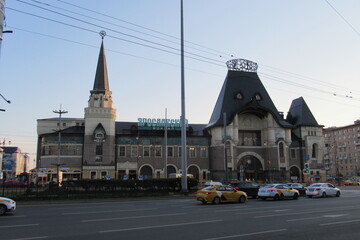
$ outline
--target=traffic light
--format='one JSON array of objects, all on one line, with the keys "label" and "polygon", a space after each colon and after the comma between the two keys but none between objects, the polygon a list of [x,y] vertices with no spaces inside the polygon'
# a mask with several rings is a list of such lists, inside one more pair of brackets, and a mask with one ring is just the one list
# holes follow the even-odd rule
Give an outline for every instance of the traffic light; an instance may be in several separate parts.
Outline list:
[{"label": "traffic light", "polygon": [[305,173],[309,173],[309,164],[307,163],[304,164],[305,168]]}]

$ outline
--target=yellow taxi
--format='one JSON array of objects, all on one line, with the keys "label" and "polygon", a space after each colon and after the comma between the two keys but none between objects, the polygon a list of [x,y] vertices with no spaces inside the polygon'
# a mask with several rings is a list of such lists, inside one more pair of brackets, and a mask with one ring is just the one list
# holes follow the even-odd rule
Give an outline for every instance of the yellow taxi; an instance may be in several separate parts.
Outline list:
[{"label": "yellow taxi", "polygon": [[233,187],[225,185],[213,185],[204,188],[197,192],[196,193],[196,200],[200,201],[204,204],[208,203],[209,202],[216,204],[218,204],[222,202],[237,202],[244,203],[247,201],[248,197],[246,193],[244,192],[235,190]]}]

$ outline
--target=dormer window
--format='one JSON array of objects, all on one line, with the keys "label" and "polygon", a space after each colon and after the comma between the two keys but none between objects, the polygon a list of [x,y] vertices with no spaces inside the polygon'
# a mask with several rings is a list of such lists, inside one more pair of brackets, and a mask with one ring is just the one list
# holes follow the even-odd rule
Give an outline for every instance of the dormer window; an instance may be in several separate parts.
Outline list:
[{"label": "dormer window", "polygon": [[256,94],[255,95],[255,100],[259,101],[263,99],[262,98],[260,94],[258,93]]},{"label": "dormer window", "polygon": [[240,100],[244,99],[243,98],[243,94],[240,92],[239,92],[235,94],[235,99]]}]

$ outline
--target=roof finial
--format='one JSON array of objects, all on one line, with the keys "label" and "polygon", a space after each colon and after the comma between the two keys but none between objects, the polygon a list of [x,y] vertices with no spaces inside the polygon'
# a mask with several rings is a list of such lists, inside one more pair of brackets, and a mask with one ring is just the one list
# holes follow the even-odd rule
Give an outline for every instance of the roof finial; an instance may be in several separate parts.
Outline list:
[{"label": "roof finial", "polygon": [[106,35],[106,32],[103,30],[99,32],[99,36],[100,35],[103,40]]}]

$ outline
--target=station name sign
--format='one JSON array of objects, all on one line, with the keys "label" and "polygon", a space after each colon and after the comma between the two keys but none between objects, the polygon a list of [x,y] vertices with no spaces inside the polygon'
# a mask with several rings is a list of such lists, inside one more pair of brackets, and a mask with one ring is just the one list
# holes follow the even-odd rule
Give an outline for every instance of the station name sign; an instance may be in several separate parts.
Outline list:
[{"label": "station name sign", "polygon": [[[166,125],[168,130],[181,130],[181,123],[180,119],[173,119],[145,118],[138,118],[138,129],[143,130],[164,130]],[[186,118],[185,123],[185,127],[188,128],[188,121]]]}]

